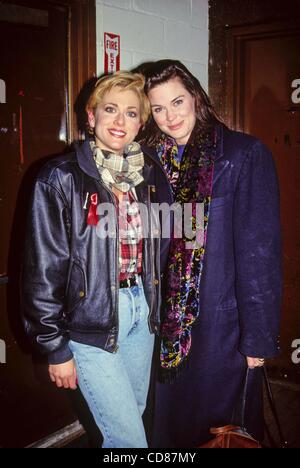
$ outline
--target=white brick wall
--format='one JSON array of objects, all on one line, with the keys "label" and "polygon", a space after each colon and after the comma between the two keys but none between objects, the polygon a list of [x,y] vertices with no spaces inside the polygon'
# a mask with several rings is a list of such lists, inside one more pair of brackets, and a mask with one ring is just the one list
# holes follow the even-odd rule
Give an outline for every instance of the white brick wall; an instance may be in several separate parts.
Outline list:
[{"label": "white brick wall", "polygon": [[208,86],[208,0],[97,0],[97,75],[103,74],[104,68],[104,54],[103,41],[104,31],[121,35],[121,69],[130,69],[144,62],[168,58],[181,60],[199,79],[203,87],[207,90]]}]

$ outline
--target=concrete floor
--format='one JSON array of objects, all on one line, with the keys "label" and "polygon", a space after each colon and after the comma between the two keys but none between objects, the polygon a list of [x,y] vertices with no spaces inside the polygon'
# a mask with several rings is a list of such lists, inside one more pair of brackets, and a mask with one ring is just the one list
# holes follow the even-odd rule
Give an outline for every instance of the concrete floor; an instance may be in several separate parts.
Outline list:
[{"label": "concrete floor", "polygon": [[[286,366],[288,362],[276,359],[268,366],[267,370],[275,403],[283,434],[288,444],[288,448],[300,448],[300,365],[290,365]],[[263,445],[267,448],[280,448],[281,445],[276,424],[265,392],[265,400],[264,404],[265,410],[265,419],[266,425],[271,436],[272,440],[267,436],[267,431]],[[67,445],[65,448],[89,448],[89,443],[86,433],[78,439]],[[286,367],[281,367],[283,363]]]}]

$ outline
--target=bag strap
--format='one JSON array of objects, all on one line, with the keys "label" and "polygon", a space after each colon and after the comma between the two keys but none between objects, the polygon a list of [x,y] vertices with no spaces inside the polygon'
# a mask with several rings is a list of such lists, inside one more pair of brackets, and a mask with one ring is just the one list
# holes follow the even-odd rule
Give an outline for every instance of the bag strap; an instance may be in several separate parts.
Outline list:
[{"label": "bag strap", "polygon": [[233,411],[231,422],[233,425],[237,425],[245,432],[246,432],[245,423],[245,410],[246,406],[247,390],[248,385],[249,373],[250,370],[247,366],[247,369],[245,375],[243,386],[238,397],[237,402]]},{"label": "bag strap", "polygon": [[[261,370],[266,389],[266,392],[268,399],[271,411],[274,418],[280,439],[280,448],[288,448],[288,443],[285,438],[283,434],[276,407],[274,397],[271,386],[268,376],[267,371],[265,366],[261,366]],[[241,429],[245,432],[247,432],[245,425],[245,413],[247,397],[247,390],[250,370],[247,366],[244,383],[238,402],[233,413],[232,420],[232,424],[240,424]],[[271,437],[269,431],[267,431],[270,439]]]},{"label": "bag strap", "polygon": [[[275,404],[274,396],[272,390],[270,382],[268,376],[267,371],[265,366],[262,366],[262,371],[264,379],[268,399],[272,414],[276,423],[277,428],[280,439],[280,444],[281,444],[280,448],[288,448],[288,443],[285,439],[282,430],[277,411]],[[269,436],[270,438],[270,433]]]},{"label": "bag strap", "polygon": [[210,433],[214,435],[218,436],[240,429],[240,427],[235,425],[225,425],[227,426],[219,427],[214,427],[210,428]]},{"label": "bag strap", "polygon": [[241,422],[241,426],[242,430],[246,432],[245,421],[245,412],[247,395],[247,391],[249,376],[250,369],[247,366],[247,368],[244,385],[242,396],[242,403]]}]

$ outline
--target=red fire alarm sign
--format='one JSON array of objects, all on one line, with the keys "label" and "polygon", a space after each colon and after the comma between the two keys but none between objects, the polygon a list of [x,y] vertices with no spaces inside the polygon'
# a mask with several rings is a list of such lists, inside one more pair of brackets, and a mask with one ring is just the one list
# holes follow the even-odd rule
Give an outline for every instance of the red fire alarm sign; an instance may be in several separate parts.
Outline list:
[{"label": "red fire alarm sign", "polygon": [[104,73],[113,73],[120,70],[120,36],[115,34],[104,32],[104,50],[105,54],[104,63]]}]

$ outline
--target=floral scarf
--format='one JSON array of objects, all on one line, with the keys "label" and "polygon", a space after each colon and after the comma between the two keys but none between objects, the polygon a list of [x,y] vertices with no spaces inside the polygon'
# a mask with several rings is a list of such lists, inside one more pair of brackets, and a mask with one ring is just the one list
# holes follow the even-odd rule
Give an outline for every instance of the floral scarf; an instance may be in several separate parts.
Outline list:
[{"label": "floral scarf", "polygon": [[164,167],[173,191],[175,203],[183,204],[192,203],[192,221],[193,231],[196,232],[196,204],[202,203],[204,207],[204,220],[202,240],[201,244],[194,244],[194,248],[186,248],[186,242],[191,241],[185,236],[184,229],[182,238],[171,237],[169,257],[166,276],[166,288],[164,300],[165,307],[161,332],[162,338],[160,358],[162,370],[169,371],[162,373],[167,379],[177,375],[187,359],[191,348],[192,336],[192,328],[200,312],[200,283],[203,267],[212,189],[214,162],[216,150],[216,133],[214,129],[204,133],[195,128],[186,146],[180,163],[177,158],[178,150],[175,140],[164,135],[156,146],[157,153]]}]

